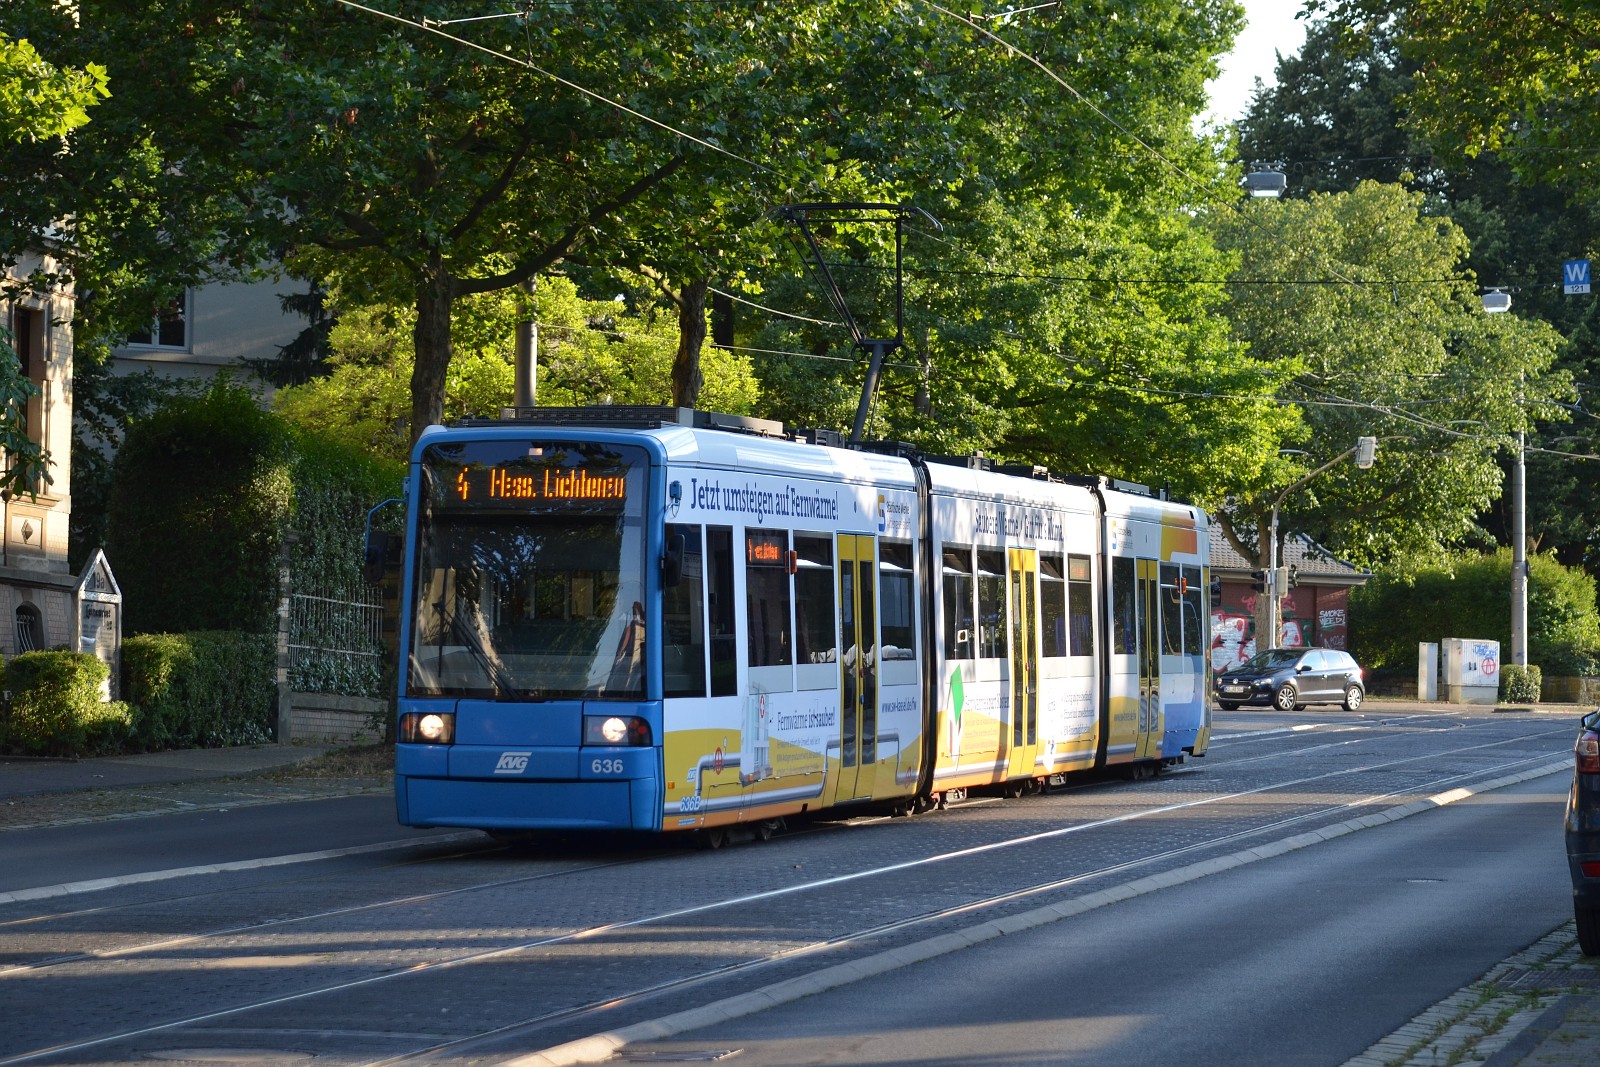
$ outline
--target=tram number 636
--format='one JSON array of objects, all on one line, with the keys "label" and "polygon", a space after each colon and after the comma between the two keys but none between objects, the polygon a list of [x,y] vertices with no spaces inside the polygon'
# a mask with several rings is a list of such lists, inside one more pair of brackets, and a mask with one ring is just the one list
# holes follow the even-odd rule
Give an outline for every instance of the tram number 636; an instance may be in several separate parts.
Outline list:
[{"label": "tram number 636", "polygon": [[591,771],[595,774],[621,774],[624,770],[624,761],[618,758],[597,758],[591,762]]}]

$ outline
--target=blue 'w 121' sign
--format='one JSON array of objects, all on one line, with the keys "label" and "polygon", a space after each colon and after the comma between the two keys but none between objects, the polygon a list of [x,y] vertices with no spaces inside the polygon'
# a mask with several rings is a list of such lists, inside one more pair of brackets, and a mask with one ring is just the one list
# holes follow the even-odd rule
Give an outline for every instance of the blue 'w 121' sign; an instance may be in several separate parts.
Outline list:
[{"label": "blue 'w 121' sign", "polygon": [[1590,261],[1586,259],[1575,259],[1565,261],[1563,269],[1564,291],[1565,295],[1584,294],[1590,293]]}]

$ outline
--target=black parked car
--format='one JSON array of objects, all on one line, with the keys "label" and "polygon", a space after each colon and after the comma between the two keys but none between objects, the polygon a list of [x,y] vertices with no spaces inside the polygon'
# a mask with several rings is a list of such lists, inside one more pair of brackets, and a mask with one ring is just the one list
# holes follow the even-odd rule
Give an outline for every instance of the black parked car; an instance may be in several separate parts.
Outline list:
[{"label": "black parked car", "polygon": [[1573,886],[1574,911],[1580,948],[1585,955],[1600,956],[1600,709],[1584,717],[1574,750],[1575,758],[1574,779],[1567,806],[1565,840]]},{"label": "black parked car", "polygon": [[1216,684],[1218,705],[1225,710],[1232,710],[1242,705],[1270,705],[1282,711],[1296,710],[1310,704],[1342,704],[1345,709],[1353,711],[1361,706],[1365,693],[1361,668],[1349,654],[1341,650],[1322,648],[1289,649],[1262,651],[1240,666],[1223,672]]}]

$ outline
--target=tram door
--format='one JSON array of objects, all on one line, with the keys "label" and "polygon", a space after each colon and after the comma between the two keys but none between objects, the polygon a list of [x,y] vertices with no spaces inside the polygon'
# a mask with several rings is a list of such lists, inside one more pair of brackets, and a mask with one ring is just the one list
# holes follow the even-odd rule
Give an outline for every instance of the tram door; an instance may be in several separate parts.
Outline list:
[{"label": "tram door", "polygon": [[840,717],[840,769],[835,789],[834,802],[871,797],[875,775],[873,768],[877,758],[878,692],[876,662],[877,629],[875,591],[877,587],[875,541],[871,535],[840,535],[838,539],[838,572],[840,612],[841,684]]},{"label": "tram door", "polygon": [[1039,749],[1038,726],[1038,677],[1039,637],[1036,624],[1037,612],[1038,562],[1036,550],[1010,549],[1009,553],[1010,619],[1010,646],[1009,655],[1012,732],[1008,777],[1033,776]]},{"label": "tram door", "polygon": [[1141,759],[1150,757],[1159,751],[1161,678],[1160,673],[1161,630],[1159,568],[1158,561],[1141,559],[1137,563],[1136,624],[1139,648],[1138,654],[1140,711],[1135,757]]}]

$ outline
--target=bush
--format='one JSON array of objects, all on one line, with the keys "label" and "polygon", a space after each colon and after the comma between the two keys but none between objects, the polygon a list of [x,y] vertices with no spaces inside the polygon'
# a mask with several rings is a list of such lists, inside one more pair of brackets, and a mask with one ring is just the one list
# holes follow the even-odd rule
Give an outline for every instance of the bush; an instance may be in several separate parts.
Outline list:
[{"label": "bush", "polygon": [[138,709],[137,740],[151,747],[214,747],[272,741],[276,704],[276,635],[202,631],[185,634],[140,634],[125,639],[122,655],[125,695]]},{"label": "bush", "polygon": [[3,739],[6,746],[30,754],[66,756],[91,755],[120,749],[132,731],[133,715],[127,703],[102,701],[102,685],[110,673],[105,664],[91,654],[66,651],[38,651],[19,654],[5,668],[5,684],[12,694],[9,713],[4,722]]},{"label": "bush", "polygon": [[1513,703],[1538,703],[1541,697],[1542,679],[1541,668],[1535,665],[1502,664],[1501,669],[1501,691],[1502,701]]},{"label": "bush", "polygon": [[[1368,670],[1415,671],[1418,644],[1453,637],[1498,640],[1506,657],[1510,649],[1511,549],[1505,548],[1493,554],[1463,553],[1440,565],[1378,571],[1365,587],[1351,590],[1351,617],[1370,621],[1353,627],[1353,652]],[[1533,555],[1528,558],[1528,657],[1556,675],[1591,675],[1600,665],[1600,619],[1594,579],[1579,568],[1567,568],[1548,555]]]}]

